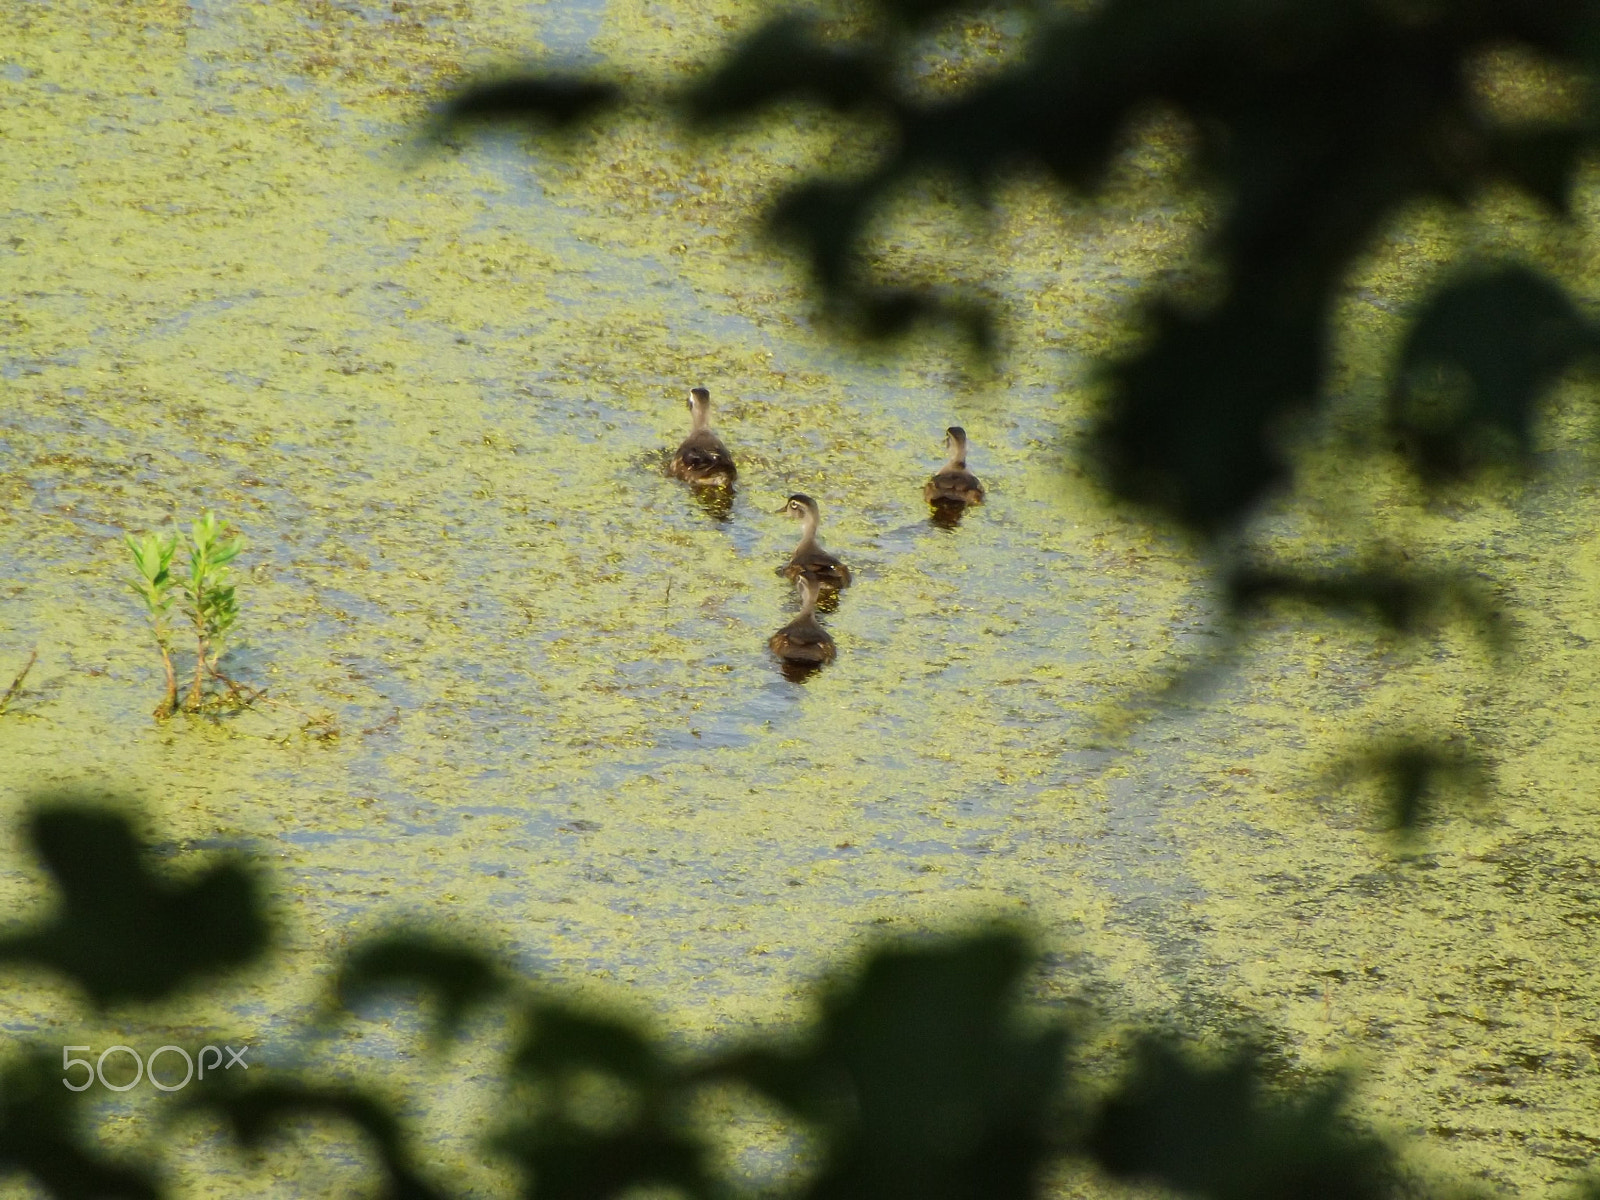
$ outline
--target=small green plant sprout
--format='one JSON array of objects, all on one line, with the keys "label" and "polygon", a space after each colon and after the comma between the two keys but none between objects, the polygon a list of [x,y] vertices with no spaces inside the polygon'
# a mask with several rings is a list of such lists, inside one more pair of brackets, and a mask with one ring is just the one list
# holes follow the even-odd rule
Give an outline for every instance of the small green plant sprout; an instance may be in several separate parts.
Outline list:
[{"label": "small green plant sprout", "polygon": [[[238,616],[238,604],[228,565],[244,549],[244,539],[226,522],[207,509],[190,527],[187,538],[177,531],[164,534],[147,534],[141,539],[124,535],[138,575],[130,587],[143,602],[165,668],[166,695],[153,713],[159,721],[179,710],[198,712],[216,699],[207,695],[207,682],[214,680],[226,685],[226,696],[220,699],[244,707],[260,696],[225,676],[218,665]],[[190,620],[195,640],[195,669],[189,691],[180,706],[174,656],[173,610],[176,606]],[[172,569],[180,548],[187,552],[187,568]]]},{"label": "small green plant sprout", "polygon": [[208,676],[232,684],[219,671],[218,662],[224,650],[225,639],[235,624],[238,614],[238,605],[228,565],[243,549],[244,541],[227,522],[220,520],[208,509],[190,528],[188,573],[178,581],[186,602],[183,610],[193,623],[196,642],[196,661],[192,685],[184,706],[187,711],[198,711],[204,705],[204,685]]},{"label": "small green plant sprout", "polygon": [[176,598],[170,568],[178,540],[176,532],[163,535],[152,533],[137,541],[130,533],[123,536],[139,576],[129,587],[143,602],[165,669],[165,696],[153,712],[158,721],[169,716],[178,708],[177,681],[172,658],[170,622],[171,612]]}]

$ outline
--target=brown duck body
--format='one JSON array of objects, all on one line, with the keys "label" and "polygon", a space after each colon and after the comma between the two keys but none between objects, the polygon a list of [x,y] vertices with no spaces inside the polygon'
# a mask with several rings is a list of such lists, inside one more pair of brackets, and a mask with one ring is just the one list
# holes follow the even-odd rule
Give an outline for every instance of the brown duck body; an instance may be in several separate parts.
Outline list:
[{"label": "brown duck body", "polygon": [[944,467],[930,478],[924,489],[925,500],[930,504],[938,506],[970,505],[983,503],[984,489],[975,475],[966,468],[967,435],[962,427],[949,427],[946,441],[949,457]]},{"label": "brown duck body", "polygon": [[807,616],[794,620],[771,636],[769,640],[770,649],[781,658],[799,662],[824,663],[833,661],[836,655],[836,647],[831,637],[813,617]]},{"label": "brown duck body", "polygon": [[820,520],[820,510],[817,502],[807,495],[797,493],[790,496],[778,513],[798,519],[803,527],[801,539],[789,562],[777,570],[777,574],[793,579],[810,579],[826,589],[836,591],[848,586],[851,581],[851,572],[837,557],[821,548],[817,541],[817,531]]},{"label": "brown duck body", "polygon": [[732,484],[737,474],[731,455],[723,442],[709,430],[700,430],[690,434],[677,449],[671,461],[671,474],[694,485],[727,487]]},{"label": "brown duck body", "polygon": [[814,580],[801,576],[796,581],[802,601],[802,610],[798,616],[771,636],[768,647],[780,658],[794,663],[817,664],[832,662],[836,655],[836,647],[831,637],[816,620],[814,613],[821,586]]},{"label": "brown duck body", "polygon": [[852,578],[849,568],[831,554],[816,546],[798,548],[790,562],[778,570],[778,574],[791,579],[803,577],[813,579],[825,588],[839,590],[849,586]]},{"label": "brown duck body", "polygon": [[981,504],[984,498],[984,489],[975,475],[962,466],[942,470],[930,478],[924,489],[925,500],[931,504]]},{"label": "brown duck body", "polygon": [[679,446],[670,463],[671,474],[698,487],[731,487],[737,473],[732,457],[724,443],[709,429],[710,397],[708,390],[700,386],[690,390],[689,403],[692,425],[690,434]]}]

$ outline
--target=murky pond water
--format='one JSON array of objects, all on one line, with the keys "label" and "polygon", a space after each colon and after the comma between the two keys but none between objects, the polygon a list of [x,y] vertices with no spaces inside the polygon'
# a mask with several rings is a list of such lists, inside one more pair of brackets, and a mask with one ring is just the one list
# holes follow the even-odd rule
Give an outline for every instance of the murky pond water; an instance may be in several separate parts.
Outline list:
[{"label": "murky pond water", "polygon": [[[1599,544],[1580,390],[1562,394],[1544,435],[1550,478],[1533,489],[1431,504],[1381,459],[1350,460],[1335,428],[1306,448],[1307,488],[1262,522],[1263,541],[1321,561],[1385,539],[1484,571],[1517,614],[1518,656],[1500,668],[1466,629],[1405,643],[1299,612],[1267,622],[1210,688],[1128,723],[1174,662],[1211,653],[1222,634],[1205,562],[1190,548],[1104,506],[1072,462],[1095,359],[1117,346],[1138,292],[1196,242],[1203,210],[1163,198],[1178,154],[1161,138],[1131,152],[1104,207],[1077,211],[1021,180],[987,226],[932,204],[885,232],[884,257],[989,283],[1005,295],[1011,348],[996,377],[975,377],[931,339],[879,360],[846,352],[812,327],[796,272],[752,238],[762,199],[809,164],[857,151],[819,125],[778,125],[692,148],[642,116],[535,154],[505,136],[421,155],[412,136],[435,88],[465,69],[547,48],[573,59],[681,71],[758,15],[741,5],[151,2],[125,8],[19,3],[1,17],[0,561],[5,565],[0,685],[36,646],[40,659],[0,729],[8,815],[28,796],[62,786],[136,797],[174,864],[244,845],[269,861],[288,957],[180,1014],[93,1014],[42,977],[7,982],[0,1021],[11,1034],[102,1045],[176,1027],[252,1040],[266,1063],[312,1052],[299,1033],[332,952],[388,921],[418,917],[500,948],[540,974],[646,1010],[689,1042],[797,1016],[807,982],[867,936],[1004,914],[1031,922],[1048,954],[1041,1003],[1088,992],[1119,1017],[1177,1009],[1198,1030],[1257,1018],[1309,1067],[1357,1066],[1364,1116],[1409,1138],[1421,1167],[1510,1189],[1577,1176],[1600,1141],[1593,932],[1600,892],[1592,722]],[[229,720],[152,722],[161,672],[131,595],[121,538],[206,507],[243,529],[241,636],[227,662],[275,702]],[[1504,204],[1463,223],[1419,212],[1377,253],[1344,311],[1343,412],[1374,404],[1383,361],[1433,263],[1474,238],[1550,259],[1584,292],[1592,190],[1577,232],[1558,237]],[[1497,773],[1491,802],[1441,821],[1410,857],[1384,839],[1374,795],[1333,779],[1340,758],[1397,727],[1482,738]],[[783,679],[765,644],[795,607],[780,578],[795,526],[772,512],[794,490],[821,501],[824,540],[857,574],[828,623],[840,657],[802,685]],[[742,470],[732,512],[718,521],[659,467],[685,429],[684,390],[705,384]],[[471,1064],[427,1068],[399,1011],[338,1051],[424,1075],[447,1124],[483,1111]],[[931,526],[919,491],[954,423],[966,426],[990,500],[953,531]],[[337,1155],[312,1167],[250,1166],[238,1186],[281,1195],[287,1172],[308,1194],[341,1177]],[[14,915],[43,902],[38,872],[11,836],[0,887]],[[216,1151],[193,1141],[187,1187],[215,1191]],[[1321,485],[1338,475],[1355,490],[1345,508]]]}]

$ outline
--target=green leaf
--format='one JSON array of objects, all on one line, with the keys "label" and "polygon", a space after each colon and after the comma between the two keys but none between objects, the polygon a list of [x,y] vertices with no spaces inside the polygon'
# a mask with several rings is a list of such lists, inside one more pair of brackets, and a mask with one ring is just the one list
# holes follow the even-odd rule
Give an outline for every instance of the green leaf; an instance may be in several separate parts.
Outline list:
[{"label": "green leaf", "polygon": [[650,1123],[633,1124],[618,1130],[597,1131],[558,1117],[548,1118],[501,1133],[492,1143],[495,1149],[518,1162],[533,1177],[530,1192],[540,1200],[612,1200],[638,1188],[671,1187],[698,1198],[716,1194],[706,1176],[704,1147],[690,1136]]},{"label": "green leaf", "polygon": [[814,22],[807,17],[784,15],[769,21],[727,55],[717,69],[699,82],[688,97],[691,120],[707,124],[732,117],[743,117],[793,96],[813,99],[841,112],[893,102],[887,83],[889,72],[880,50],[876,47],[826,43],[817,36]]},{"label": "green leaf", "polygon": [[530,1031],[513,1055],[513,1069],[531,1076],[553,1076],[584,1070],[599,1071],[638,1086],[653,1086],[665,1076],[665,1066],[649,1039],[635,1023],[619,1017],[604,1015],[577,1006],[557,1001],[539,1001],[529,1007]]}]

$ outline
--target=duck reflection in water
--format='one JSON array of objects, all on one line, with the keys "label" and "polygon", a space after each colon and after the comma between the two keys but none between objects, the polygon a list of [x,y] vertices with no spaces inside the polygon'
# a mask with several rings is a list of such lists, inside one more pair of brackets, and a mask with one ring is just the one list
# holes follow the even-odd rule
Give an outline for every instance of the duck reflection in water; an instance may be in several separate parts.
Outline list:
[{"label": "duck reflection in water", "polygon": [[967,436],[962,427],[949,427],[946,439],[948,458],[946,464],[927,481],[923,494],[931,509],[930,522],[942,528],[955,528],[969,506],[983,503],[984,489],[975,475],[966,468]]},{"label": "duck reflection in water", "polygon": [[801,610],[798,616],[771,636],[768,646],[778,658],[785,678],[798,683],[836,657],[836,647],[831,637],[816,619],[815,613],[822,586],[814,579],[801,575],[795,580],[801,600]]},{"label": "duck reflection in water", "polygon": [[734,490],[730,487],[720,487],[705,486],[693,488],[692,494],[694,501],[707,515],[719,522],[727,522],[732,518]]}]

